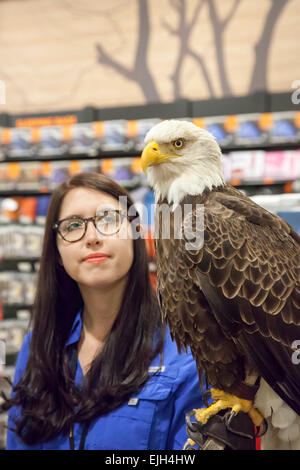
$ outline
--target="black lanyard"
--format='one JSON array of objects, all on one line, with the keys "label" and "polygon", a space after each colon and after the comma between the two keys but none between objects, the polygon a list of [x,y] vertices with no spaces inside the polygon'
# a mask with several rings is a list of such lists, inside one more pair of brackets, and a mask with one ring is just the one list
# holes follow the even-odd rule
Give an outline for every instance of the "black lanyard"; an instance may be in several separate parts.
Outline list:
[{"label": "black lanyard", "polygon": [[[87,434],[89,425],[89,423],[85,423],[83,429],[82,433],[78,450],[84,450],[84,447]],[[70,450],[75,450],[75,446],[73,432],[73,426],[71,426],[69,434],[69,440]]]},{"label": "black lanyard", "polygon": [[[71,363],[71,372],[74,380],[75,380],[76,370],[77,366],[78,354],[77,348],[75,347],[72,354]],[[84,447],[86,438],[88,431],[89,425],[89,421],[88,421],[84,423],[84,424],[82,433],[78,450],[84,450]],[[70,428],[69,435],[69,442],[70,448],[71,450],[75,450],[75,445],[73,431],[73,424]],[[158,370],[162,370],[163,358],[163,350],[160,354],[160,365]]]},{"label": "black lanyard", "polygon": [[[74,380],[75,380],[76,370],[77,366],[78,352],[76,347],[75,347],[72,354],[71,363],[71,372]],[[87,434],[89,426],[89,421],[88,421],[84,423],[84,424],[82,433],[78,450],[84,450],[84,447]],[[71,425],[69,433],[69,440],[70,450],[75,450],[75,446],[73,430],[73,425]]]}]

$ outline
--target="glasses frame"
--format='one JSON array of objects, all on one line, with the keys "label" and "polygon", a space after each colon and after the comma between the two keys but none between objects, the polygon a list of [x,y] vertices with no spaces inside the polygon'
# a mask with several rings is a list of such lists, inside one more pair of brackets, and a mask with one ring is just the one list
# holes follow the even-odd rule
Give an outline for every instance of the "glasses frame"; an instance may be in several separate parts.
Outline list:
[{"label": "glasses frame", "polygon": [[[130,216],[127,214],[119,210],[113,209],[103,209],[106,211],[111,210],[109,211],[117,212],[119,215],[121,219],[120,227],[114,232],[109,234],[104,233],[99,230],[96,225],[96,219],[102,216],[96,215],[88,218],[84,218],[79,216],[73,216],[62,219],[58,221],[53,225],[53,229],[59,234],[62,239],[69,243],[74,243],[79,241],[84,237],[86,233],[87,227],[89,221],[92,221],[97,232],[104,236],[109,236],[117,234],[120,230],[122,225],[125,218],[127,218],[130,222],[136,218],[136,216]],[[68,240],[62,235],[60,231],[60,227],[61,223],[67,220],[71,220],[73,219],[81,219],[84,223],[84,231],[81,237],[77,239],[72,241]]]}]

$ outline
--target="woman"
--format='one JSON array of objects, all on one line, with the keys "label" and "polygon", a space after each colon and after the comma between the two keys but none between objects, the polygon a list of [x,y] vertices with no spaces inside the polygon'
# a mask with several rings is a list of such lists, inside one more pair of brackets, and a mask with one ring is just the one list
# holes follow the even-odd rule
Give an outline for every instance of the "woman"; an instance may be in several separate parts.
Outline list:
[{"label": "woman", "polygon": [[[177,355],[176,345],[171,341],[168,330],[164,332],[156,299],[149,280],[147,255],[144,238],[133,236],[140,229],[138,215],[128,217],[133,204],[129,194],[115,182],[100,174],[84,173],[75,175],[68,181],[61,184],[53,193],[47,215],[43,248],[31,330],[25,337],[17,360],[12,398],[6,401],[5,408],[9,410],[7,449],[181,449],[186,440],[185,412],[202,405],[195,364],[190,354]],[[119,198],[126,196],[127,208],[121,204]]]}]

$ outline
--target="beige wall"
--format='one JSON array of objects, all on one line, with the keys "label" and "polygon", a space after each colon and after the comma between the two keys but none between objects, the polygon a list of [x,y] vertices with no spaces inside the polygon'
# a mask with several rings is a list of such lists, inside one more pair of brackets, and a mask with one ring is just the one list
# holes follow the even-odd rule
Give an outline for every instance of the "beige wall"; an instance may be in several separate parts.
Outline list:
[{"label": "beige wall", "polygon": [[258,89],[267,89],[273,92],[290,90],[292,82],[300,77],[299,28],[300,0],[65,0],[1,0],[0,5],[0,79],[6,83],[6,104],[0,105],[0,112],[29,113],[81,108],[87,105],[102,107],[139,104],[156,101],[168,102],[180,97],[185,97],[193,100],[230,95],[243,95]]}]

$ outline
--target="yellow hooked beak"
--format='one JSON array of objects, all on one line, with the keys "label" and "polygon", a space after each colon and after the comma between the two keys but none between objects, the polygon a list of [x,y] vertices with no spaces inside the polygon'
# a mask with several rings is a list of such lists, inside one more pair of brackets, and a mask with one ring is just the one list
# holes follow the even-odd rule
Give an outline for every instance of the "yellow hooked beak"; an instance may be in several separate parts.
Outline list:
[{"label": "yellow hooked beak", "polygon": [[146,174],[147,167],[160,164],[164,162],[170,158],[174,158],[182,155],[172,154],[165,154],[161,153],[159,145],[154,141],[151,141],[144,149],[141,156],[141,165],[144,172]]}]

